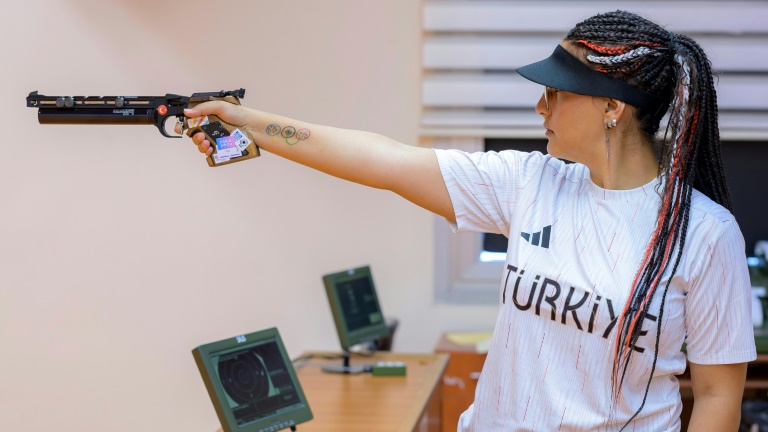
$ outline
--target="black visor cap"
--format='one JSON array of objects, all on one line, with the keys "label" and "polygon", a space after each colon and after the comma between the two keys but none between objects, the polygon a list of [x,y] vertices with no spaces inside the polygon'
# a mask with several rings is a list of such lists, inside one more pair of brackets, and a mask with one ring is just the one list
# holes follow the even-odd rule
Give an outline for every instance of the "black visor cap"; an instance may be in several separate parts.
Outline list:
[{"label": "black visor cap", "polygon": [[646,113],[650,113],[656,118],[661,119],[668,107],[668,103],[661,99],[623,81],[594,70],[569,53],[566,49],[558,45],[550,57],[540,61],[518,68],[517,72],[526,79],[545,86],[581,95],[605,97],[619,100],[635,107]]}]

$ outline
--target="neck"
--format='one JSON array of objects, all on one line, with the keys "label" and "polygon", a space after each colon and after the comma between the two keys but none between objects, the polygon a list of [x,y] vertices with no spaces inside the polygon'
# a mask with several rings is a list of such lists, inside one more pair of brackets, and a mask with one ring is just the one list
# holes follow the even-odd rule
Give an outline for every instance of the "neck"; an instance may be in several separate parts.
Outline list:
[{"label": "neck", "polygon": [[624,190],[638,188],[652,181],[658,175],[658,164],[651,145],[639,141],[629,142],[616,139],[611,136],[610,157],[606,160],[604,151],[600,156],[594,157],[587,166],[590,170],[591,180],[599,187],[611,190]]}]

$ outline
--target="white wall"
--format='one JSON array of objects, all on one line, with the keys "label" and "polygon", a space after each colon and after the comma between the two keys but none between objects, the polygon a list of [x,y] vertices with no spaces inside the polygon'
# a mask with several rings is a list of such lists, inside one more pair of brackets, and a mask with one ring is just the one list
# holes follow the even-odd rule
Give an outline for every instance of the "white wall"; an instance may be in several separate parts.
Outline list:
[{"label": "white wall", "polygon": [[410,0],[239,1],[8,1],[0,18],[0,40],[4,40],[0,111],[5,138],[0,166],[0,389],[0,431],[92,431],[131,432],[147,430],[206,432],[216,430],[217,420],[190,352],[197,345],[276,325],[292,356],[311,349],[339,348],[320,278],[323,273],[370,263],[386,314],[402,320],[395,347],[402,351],[430,351],[442,330],[491,328],[497,308],[433,305],[433,216],[393,194],[343,182],[270,155],[218,169],[209,169],[189,140],[168,140],[152,127],[38,125],[35,110],[24,107],[24,98],[32,89],[48,95],[154,95],[246,88],[246,106],[316,123],[374,131],[416,146],[420,111],[422,2]]}]

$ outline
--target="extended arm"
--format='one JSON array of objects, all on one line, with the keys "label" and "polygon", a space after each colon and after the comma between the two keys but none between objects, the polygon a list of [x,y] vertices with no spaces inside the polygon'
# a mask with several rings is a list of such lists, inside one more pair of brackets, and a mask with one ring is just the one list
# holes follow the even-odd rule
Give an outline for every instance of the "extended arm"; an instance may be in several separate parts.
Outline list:
[{"label": "extended arm", "polygon": [[[188,117],[198,117],[214,113],[231,124],[247,128],[262,149],[296,162],[340,178],[368,186],[392,191],[420,206],[450,220],[455,220],[453,208],[433,150],[407,145],[375,133],[317,125],[221,102],[206,102],[185,113]],[[209,155],[213,149],[201,133],[192,137],[200,151]]]},{"label": "extended arm", "polygon": [[688,431],[695,431],[730,432],[738,429],[740,421],[741,405],[746,377],[747,363],[711,365],[702,365],[690,363],[691,380],[694,399],[694,404]]}]

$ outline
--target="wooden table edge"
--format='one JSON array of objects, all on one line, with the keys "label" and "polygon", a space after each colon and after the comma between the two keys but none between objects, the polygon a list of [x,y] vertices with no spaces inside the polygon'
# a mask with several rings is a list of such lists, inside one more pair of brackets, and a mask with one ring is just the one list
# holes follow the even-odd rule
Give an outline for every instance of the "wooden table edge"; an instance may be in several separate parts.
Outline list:
[{"label": "wooden table edge", "polygon": [[418,421],[425,412],[434,393],[440,389],[441,382],[441,378],[449,361],[450,355],[443,353],[432,353],[428,354],[410,354],[416,356],[435,357],[435,362],[437,367],[431,368],[431,374],[425,377],[425,382],[435,384],[429,388],[429,394],[424,395],[426,387],[422,386],[417,396],[417,400],[423,400],[422,406],[414,406],[407,414],[404,421],[403,432],[412,432],[418,425]]}]

